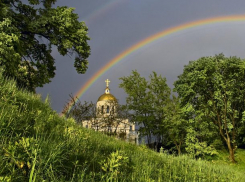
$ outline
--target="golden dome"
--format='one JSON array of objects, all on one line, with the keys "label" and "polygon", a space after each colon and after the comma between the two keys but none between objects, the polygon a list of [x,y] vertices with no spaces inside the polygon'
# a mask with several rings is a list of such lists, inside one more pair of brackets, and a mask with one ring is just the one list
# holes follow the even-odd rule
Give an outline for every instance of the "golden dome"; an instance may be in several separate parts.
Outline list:
[{"label": "golden dome", "polygon": [[109,94],[104,93],[104,94],[101,95],[98,99],[98,101],[117,101],[117,100],[113,95],[109,93]]}]

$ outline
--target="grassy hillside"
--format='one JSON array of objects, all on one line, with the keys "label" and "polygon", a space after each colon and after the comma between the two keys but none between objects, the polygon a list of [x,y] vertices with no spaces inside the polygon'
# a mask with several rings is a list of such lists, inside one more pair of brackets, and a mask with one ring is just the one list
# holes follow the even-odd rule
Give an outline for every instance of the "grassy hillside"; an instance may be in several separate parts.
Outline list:
[{"label": "grassy hillside", "polygon": [[245,182],[244,173],[233,169],[234,167],[229,165],[217,164],[200,160],[193,160],[186,156],[174,157],[164,153],[159,154],[146,148],[145,146],[137,146],[109,137],[97,132],[80,127],[71,119],[67,120],[61,117],[50,108],[48,98],[43,104],[39,96],[23,91],[19,91],[16,87],[14,82],[10,80],[4,80],[0,73],[0,175],[0,181],[75,181],[154,181],[222,181],[226,182],[230,181]]},{"label": "grassy hillside", "polygon": [[245,150],[243,149],[237,149],[235,153],[235,158],[237,162],[236,164],[231,163],[229,159],[229,156],[228,151],[224,150],[218,151],[219,154],[217,156],[213,157],[213,160],[210,160],[211,163],[216,164],[227,166],[229,166],[233,168],[234,170],[242,172],[244,175],[245,177]]}]

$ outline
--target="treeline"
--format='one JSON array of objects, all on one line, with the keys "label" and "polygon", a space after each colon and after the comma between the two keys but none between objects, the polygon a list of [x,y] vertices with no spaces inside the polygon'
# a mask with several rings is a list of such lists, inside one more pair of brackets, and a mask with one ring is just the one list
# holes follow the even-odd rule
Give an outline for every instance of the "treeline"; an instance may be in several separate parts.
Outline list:
[{"label": "treeline", "polygon": [[141,134],[147,136],[149,142],[151,142],[151,136],[154,135],[166,146],[170,147],[171,150],[177,150],[179,155],[183,151],[199,157],[216,154],[216,149],[222,149],[224,146],[229,152],[230,160],[235,163],[235,150],[240,146],[244,146],[245,138],[244,109],[245,111],[245,61],[236,57],[226,57],[222,54],[211,57],[203,57],[195,61],[191,61],[184,68],[183,72],[174,83],[175,88],[173,90],[177,94],[171,94],[171,90],[167,84],[166,79],[154,72],[149,76],[149,80],[141,76],[137,71],[133,71],[130,76],[119,78],[123,81],[119,86],[124,89],[127,94],[127,105],[132,114],[132,120],[144,126],[139,129]]},{"label": "treeline", "polygon": [[[211,57],[203,57],[195,61],[191,61],[184,68],[183,72],[174,83],[173,93],[167,83],[167,79],[153,71],[148,80],[139,74],[136,70],[132,71],[131,75],[120,78],[121,82],[119,86],[127,93],[126,105],[118,107],[119,114],[116,118],[130,118],[130,121],[136,123],[140,126],[139,130],[140,136],[146,136],[148,143],[156,142],[161,144],[171,152],[183,153],[187,153],[197,158],[211,156],[217,154],[217,150],[227,149],[231,161],[236,163],[235,156],[235,150],[239,147],[244,147],[245,139],[245,126],[244,122],[245,98],[245,61],[236,57],[226,57],[222,54]],[[92,104],[77,102],[73,99],[73,107],[66,106],[65,112],[76,118],[79,122],[96,117],[96,105]],[[114,118],[110,120],[106,119],[107,127],[112,126]],[[67,108],[72,108],[67,112]]]}]

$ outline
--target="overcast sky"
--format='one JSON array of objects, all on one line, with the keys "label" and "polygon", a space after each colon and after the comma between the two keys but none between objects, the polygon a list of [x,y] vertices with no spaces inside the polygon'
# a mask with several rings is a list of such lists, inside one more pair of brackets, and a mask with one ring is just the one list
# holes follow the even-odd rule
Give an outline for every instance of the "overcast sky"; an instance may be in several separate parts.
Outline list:
[{"label": "overcast sky", "polygon": [[[73,64],[73,58],[60,56],[58,52],[54,49],[52,54],[56,61],[56,74],[51,83],[47,84],[43,87],[37,89],[37,93],[41,94],[44,99],[48,94],[51,99],[51,107],[60,113],[64,105],[69,100],[69,94],[75,95],[88,80],[107,63],[119,54],[138,42],[158,32],[186,23],[208,18],[233,15],[245,15],[245,0],[146,0],[57,0],[56,6],[62,6],[75,7],[75,12],[80,16],[79,20],[84,21],[88,27],[88,33],[91,39],[88,43],[91,47],[91,54],[89,58],[89,68],[85,74],[77,74]],[[111,93],[117,98],[121,104],[125,103],[125,99],[126,95],[122,89],[118,87],[120,82],[119,77],[130,75],[131,71],[136,69],[142,76],[148,77],[151,72],[155,71],[165,77],[170,87],[173,88],[172,84],[182,72],[184,67],[189,61],[197,59],[204,56],[213,56],[216,54],[223,53],[227,56],[234,56],[245,58],[245,21],[227,21],[227,22],[210,24],[191,28],[176,32],[151,43],[145,46],[126,57],[102,75],[80,98],[81,101],[91,101],[96,102],[99,96],[104,93],[106,79],[111,80],[110,85]]]}]

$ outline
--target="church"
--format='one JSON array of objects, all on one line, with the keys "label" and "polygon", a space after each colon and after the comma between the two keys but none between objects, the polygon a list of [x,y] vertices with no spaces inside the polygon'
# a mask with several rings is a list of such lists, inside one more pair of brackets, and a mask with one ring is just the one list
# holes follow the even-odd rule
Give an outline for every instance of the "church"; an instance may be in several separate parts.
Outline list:
[{"label": "church", "polygon": [[118,138],[120,138],[130,142],[138,144],[138,135],[135,129],[135,124],[130,122],[128,118],[125,117],[125,115],[121,114],[121,108],[118,103],[118,100],[110,93],[109,84],[110,82],[107,78],[106,83],[106,87],[104,92],[98,99],[96,105],[96,117],[92,118],[91,120],[87,120],[82,123],[83,127],[90,128],[91,128],[97,131],[103,132],[114,135]]}]

